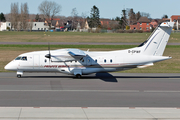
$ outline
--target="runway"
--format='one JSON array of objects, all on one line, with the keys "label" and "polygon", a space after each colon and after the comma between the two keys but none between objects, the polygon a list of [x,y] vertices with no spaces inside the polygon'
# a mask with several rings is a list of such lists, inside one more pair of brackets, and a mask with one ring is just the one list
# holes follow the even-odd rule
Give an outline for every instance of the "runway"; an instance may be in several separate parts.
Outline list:
[{"label": "runway", "polygon": [[159,74],[151,73],[143,74],[145,73],[113,73],[109,74],[105,73],[94,74],[85,76],[81,79],[76,79],[75,77],[58,73],[25,73],[22,78],[16,78],[16,73],[0,73],[0,107],[131,107],[129,108],[138,107],[171,107],[180,108],[180,74],[169,74],[163,73]]}]

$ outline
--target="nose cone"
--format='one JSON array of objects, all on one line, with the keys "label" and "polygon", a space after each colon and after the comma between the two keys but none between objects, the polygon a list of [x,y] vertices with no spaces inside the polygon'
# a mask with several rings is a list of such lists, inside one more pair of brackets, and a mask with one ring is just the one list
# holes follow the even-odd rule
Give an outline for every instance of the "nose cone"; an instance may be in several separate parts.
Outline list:
[{"label": "nose cone", "polygon": [[4,68],[6,71],[8,69],[8,65],[7,64]]},{"label": "nose cone", "polygon": [[3,68],[6,70],[11,70],[11,65],[9,63]]},{"label": "nose cone", "polygon": [[9,63],[3,68],[6,70],[17,70],[17,68],[13,62],[13,61]]}]

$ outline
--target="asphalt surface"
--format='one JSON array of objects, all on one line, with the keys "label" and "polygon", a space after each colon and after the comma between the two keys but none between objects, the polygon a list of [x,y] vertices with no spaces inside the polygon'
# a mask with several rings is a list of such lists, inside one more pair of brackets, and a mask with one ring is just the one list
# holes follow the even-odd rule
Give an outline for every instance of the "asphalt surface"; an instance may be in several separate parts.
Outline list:
[{"label": "asphalt surface", "polygon": [[[105,43],[107,42],[101,43],[96,42],[98,43],[96,43],[92,42],[94,43],[88,42],[50,42],[51,45],[139,45],[142,43]],[[48,45],[48,43],[46,42],[0,42],[0,44],[4,45],[8,44],[6,45]],[[180,43],[168,43],[168,45],[180,45]]]},{"label": "asphalt surface", "polygon": [[25,73],[22,78],[16,78],[16,73],[0,73],[0,107],[180,107],[180,74],[156,74],[152,73],[147,74],[125,73],[110,73],[112,74],[105,73],[101,73],[84,76],[80,79],[76,79],[75,77],[58,73]]}]

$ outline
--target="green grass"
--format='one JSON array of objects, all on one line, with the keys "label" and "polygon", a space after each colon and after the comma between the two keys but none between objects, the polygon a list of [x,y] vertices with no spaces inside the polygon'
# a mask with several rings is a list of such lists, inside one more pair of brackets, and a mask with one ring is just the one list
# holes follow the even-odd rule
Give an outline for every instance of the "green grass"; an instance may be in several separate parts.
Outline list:
[{"label": "green grass", "polygon": [[7,32],[3,31],[5,32],[0,32],[0,37],[1,37],[0,41],[3,42],[115,42],[113,43],[120,42],[142,42],[148,38],[149,33],[136,33],[132,34],[126,33],[119,34],[115,33],[95,33],[77,32],[19,32],[9,31]]},{"label": "green grass", "polygon": [[[136,45],[50,45],[50,48],[53,49],[68,48],[85,48],[89,49],[92,48],[96,48],[101,49],[99,48],[108,49],[115,49],[113,50],[120,49],[126,49],[134,47],[136,47]],[[48,46],[49,45],[0,45],[0,49],[12,49],[17,48],[18,50],[21,49],[28,49],[39,48],[43,49],[41,48],[46,48],[47,50]]]},{"label": "green grass", "polygon": [[[147,39],[151,33],[95,33],[77,32],[26,32],[8,31],[2,31],[4,32],[0,32],[0,42],[104,42],[115,43],[126,42],[131,43],[129,42],[141,43]],[[180,42],[180,33],[172,33],[170,37],[169,43],[170,42]]]},{"label": "green grass", "polygon": [[[165,56],[172,56],[172,59],[156,63],[155,64],[154,66],[141,69],[134,69],[125,71],[121,71],[121,72],[130,73],[180,73],[180,56],[179,54],[180,50],[180,46],[177,45],[175,46],[168,45],[166,48],[164,55]],[[45,50],[49,49],[47,45],[0,45],[0,72],[7,72],[4,68],[5,65],[16,57],[20,54],[27,52],[36,51]],[[100,51],[104,50],[107,51],[113,50],[126,49],[134,47],[137,47],[134,45],[51,45],[51,50],[55,49],[68,48],[78,48],[83,50],[87,50],[90,49],[90,51]]]}]

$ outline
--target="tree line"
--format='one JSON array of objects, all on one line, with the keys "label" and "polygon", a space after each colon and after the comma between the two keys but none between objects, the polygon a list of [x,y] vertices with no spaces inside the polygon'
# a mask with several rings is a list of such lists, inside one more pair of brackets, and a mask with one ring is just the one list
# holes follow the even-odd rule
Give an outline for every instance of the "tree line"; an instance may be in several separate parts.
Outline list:
[{"label": "tree line", "polygon": [[[29,20],[29,13],[28,4],[26,3],[21,3],[20,8],[18,3],[11,3],[11,10],[10,12],[11,18],[10,20],[12,28],[13,28],[16,30],[27,30],[28,28],[32,28],[32,25],[28,22],[32,22],[32,20]],[[76,28],[76,27],[79,22],[83,22],[84,25],[86,20],[87,20],[90,28],[106,28],[107,30],[107,26],[104,24],[102,25],[100,21],[100,11],[98,7],[94,5],[91,9],[90,15],[88,16],[86,12],[82,13],[82,15],[78,17],[78,13],[76,8],[73,8],[71,14],[72,29]],[[118,16],[110,21],[109,23],[112,28],[110,29],[124,29],[129,25],[134,23],[138,21],[140,17],[145,17],[150,18],[150,14],[148,13],[138,11],[136,14],[133,10],[134,9],[123,9],[121,12],[121,17]],[[44,18],[40,18],[38,14],[36,15],[35,20],[37,21],[42,20],[46,20],[48,24],[49,27],[51,28],[52,23],[53,19],[56,15],[60,14],[62,6],[57,3],[52,1],[49,1],[45,0],[38,6],[39,14],[41,14],[45,17]],[[0,21],[6,21],[5,17],[4,16],[2,12],[0,15]],[[165,17],[167,17],[167,15],[162,16]]]}]

